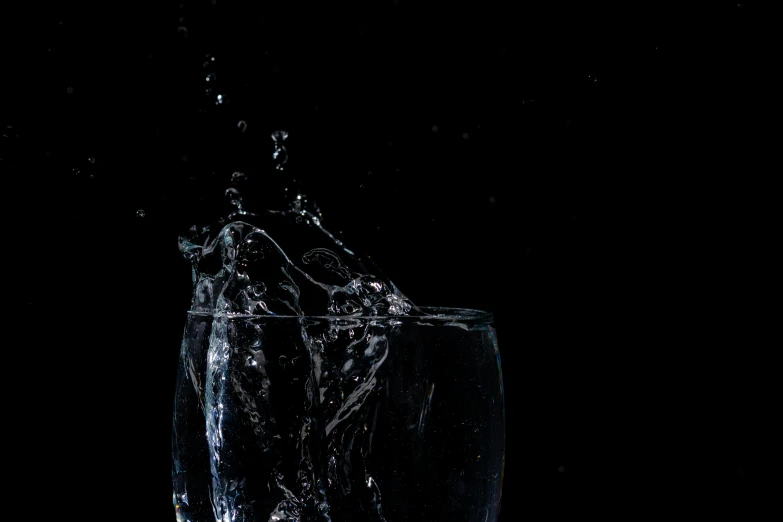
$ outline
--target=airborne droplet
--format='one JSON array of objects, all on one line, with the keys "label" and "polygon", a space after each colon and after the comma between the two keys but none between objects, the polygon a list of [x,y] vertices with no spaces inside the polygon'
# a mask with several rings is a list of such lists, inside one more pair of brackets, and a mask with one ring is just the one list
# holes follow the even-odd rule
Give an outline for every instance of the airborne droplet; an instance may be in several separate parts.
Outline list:
[{"label": "airborne droplet", "polygon": [[286,148],[284,145],[284,141],[288,138],[288,133],[283,130],[276,130],[271,135],[272,139],[275,143],[273,155],[276,164],[275,168],[278,170],[283,170],[283,166],[288,160],[288,156]]},{"label": "airborne droplet", "polygon": [[238,190],[234,188],[229,188],[225,190],[225,195],[229,200],[232,205],[238,206],[241,201],[241,197]]},{"label": "airborne droplet", "polygon": [[288,138],[288,134],[286,131],[282,130],[278,130],[273,132],[271,136],[273,140],[277,143],[281,143]]}]

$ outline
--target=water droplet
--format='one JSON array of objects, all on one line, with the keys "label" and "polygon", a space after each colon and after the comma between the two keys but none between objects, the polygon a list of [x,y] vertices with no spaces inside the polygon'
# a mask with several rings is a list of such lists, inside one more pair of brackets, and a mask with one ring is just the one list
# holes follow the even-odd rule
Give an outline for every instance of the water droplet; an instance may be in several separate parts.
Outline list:
[{"label": "water droplet", "polygon": [[219,105],[223,103],[224,101],[223,95],[219,94],[218,94],[216,98],[216,104]]},{"label": "water droplet", "polygon": [[88,160],[91,164],[94,164],[95,162],[95,158],[93,157],[89,157]]},{"label": "water droplet", "polygon": [[232,181],[237,182],[241,182],[246,180],[247,179],[247,175],[246,174],[242,172],[237,171],[233,173],[232,174]]},{"label": "water droplet", "polygon": [[284,145],[284,141],[288,138],[288,133],[282,129],[272,132],[271,137],[275,144],[274,147],[273,158],[276,164],[275,167],[278,170],[283,170],[283,166],[288,160],[288,156],[286,148]]},{"label": "water droplet", "polygon": [[73,88],[69,86],[66,90],[68,94],[72,94],[73,92]]},{"label": "water droplet", "polygon": [[229,188],[225,190],[225,195],[229,200],[229,202],[233,205],[241,208],[241,203],[242,199],[240,195],[238,190],[234,188]]},{"label": "water droplet", "polygon": [[266,291],[266,285],[262,282],[256,284],[252,287],[252,291],[255,297],[257,298],[263,295]]},{"label": "water droplet", "polygon": [[145,211],[142,209],[140,209],[136,211],[136,216],[140,218],[144,218],[145,216]]},{"label": "water droplet", "polygon": [[433,126],[432,128],[432,132],[433,132],[437,133],[439,130],[438,126]]},{"label": "water droplet", "polygon": [[247,124],[244,120],[240,120],[237,124],[238,129],[242,132],[244,133],[245,132],[247,128]]}]

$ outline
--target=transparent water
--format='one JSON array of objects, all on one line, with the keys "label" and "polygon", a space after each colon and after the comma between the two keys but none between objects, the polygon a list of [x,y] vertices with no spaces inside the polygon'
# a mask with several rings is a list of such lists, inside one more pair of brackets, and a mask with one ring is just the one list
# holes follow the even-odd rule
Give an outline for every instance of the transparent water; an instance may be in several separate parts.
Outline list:
[{"label": "transparent water", "polygon": [[[192,265],[193,295],[183,339],[175,401],[173,444],[174,502],[178,521],[368,521],[459,520],[485,522],[497,517],[502,483],[504,440],[503,393],[498,351],[490,315],[477,311],[418,308],[366,257],[358,256],[321,225],[321,211],[298,191],[290,193],[285,208],[254,213],[247,210],[238,186],[247,176],[235,171],[225,195],[232,213],[208,226],[194,226],[179,238],[179,248]],[[281,171],[288,160],[284,130],[273,133],[275,166]]]},{"label": "transparent water", "polygon": [[378,317],[318,317],[229,315],[190,312],[185,330],[175,412],[174,455],[175,505],[179,521],[426,521],[438,520],[482,522],[497,519],[503,479],[504,437],[502,380],[495,336],[488,314],[464,310],[424,309],[424,316]]}]

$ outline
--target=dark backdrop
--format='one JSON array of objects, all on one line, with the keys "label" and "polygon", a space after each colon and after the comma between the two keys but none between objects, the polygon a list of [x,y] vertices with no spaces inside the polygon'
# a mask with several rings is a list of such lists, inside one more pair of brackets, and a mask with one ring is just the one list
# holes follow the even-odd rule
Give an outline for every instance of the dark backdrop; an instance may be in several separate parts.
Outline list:
[{"label": "dark backdrop", "polygon": [[[175,247],[178,231],[223,213],[222,193],[234,171],[246,172],[258,187],[256,203],[262,207],[265,187],[295,182],[323,209],[325,226],[369,254],[416,304],[484,308],[495,315],[507,388],[507,464],[501,520],[571,520],[585,515],[628,521],[650,511],[698,514],[708,508],[745,515],[764,497],[765,438],[766,345],[759,328],[773,317],[759,305],[767,287],[773,206],[770,125],[777,125],[767,98],[770,32],[756,3],[713,2],[700,10],[662,2],[420,2],[415,1],[317,2],[162,1],[36,4],[24,17],[9,10],[2,16],[6,43],[0,103],[0,169],[4,178],[6,272],[11,282],[14,336],[6,337],[8,428],[23,462],[16,478],[29,507],[59,517],[77,512],[86,519],[171,520],[170,436],[175,370],[190,291],[190,269]],[[290,159],[282,175],[272,169],[270,132],[288,130]]]}]

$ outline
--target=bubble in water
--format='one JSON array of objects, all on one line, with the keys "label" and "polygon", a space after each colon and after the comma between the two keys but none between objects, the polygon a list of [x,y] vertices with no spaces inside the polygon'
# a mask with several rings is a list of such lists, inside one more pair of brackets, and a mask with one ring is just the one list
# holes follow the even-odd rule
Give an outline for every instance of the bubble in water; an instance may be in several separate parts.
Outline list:
[{"label": "bubble in water", "polygon": [[186,26],[182,25],[181,25],[177,27],[178,34],[182,37],[187,37],[188,35],[188,30]]},{"label": "bubble in water", "polygon": [[471,136],[467,133],[463,133],[462,138],[466,140],[468,140],[470,137]]},{"label": "bubble in water", "polygon": [[91,164],[94,164],[95,162],[95,158],[93,157],[89,157],[88,160]]},{"label": "bubble in water", "polygon": [[207,67],[211,65],[215,62],[215,57],[210,54],[206,54],[205,56],[205,60],[203,63],[203,67]]},{"label": "bubble in water", "polygon": [[216,98],[216,105],[218,105],[223,104],[224,100],[224,98],[222,94],[218,94]]},{"label": "bubble in water", "polygon": [[245,132],[247,128],[247,124],[244,120],[240,120],[237,124],[237,128],[242,132],[244,133]]},{"label": "bubble in water", "polygon": [[145,216],[145,211],[142,209],[140,209],[136,211],[136,216],[140,218],[144,218]]},{"label": "bubble in water", "polygon": [[244,173],[239,171],[235,171],[237,172],[232,173],[232,181],[235,182],[241,182],[246,180],[248,176]]},{"label": "bubble in water", "polygon": [[214,73],[210,73],[206,75],[205,81],[209,82],[213,82],[216,80],[216,76]]}]

